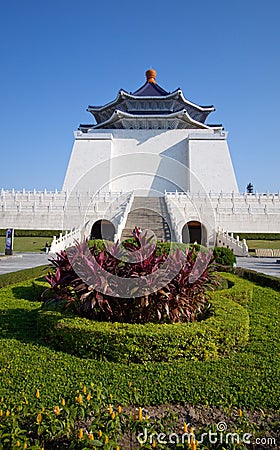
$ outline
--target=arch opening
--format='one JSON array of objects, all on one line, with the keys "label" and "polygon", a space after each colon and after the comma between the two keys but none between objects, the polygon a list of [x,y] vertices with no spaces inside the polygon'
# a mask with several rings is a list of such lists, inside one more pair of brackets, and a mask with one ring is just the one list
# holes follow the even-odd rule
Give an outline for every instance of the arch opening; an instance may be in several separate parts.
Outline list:
[{"label": "arch opening", "polygon": [[207,245],[207,232],[205,227],[201,222],[197,221],[188,221],[184,226],[182,230],[182,242],[185,243],[196,243],[205,246]]},{"label": "arch opening", "polygon": [[101,219],[101,220],[96,221],[93,225],[91,229],[90,239],[100,239],[114,241],[115,229],[115,227],[112,222],[108,221],[110,220]]}]

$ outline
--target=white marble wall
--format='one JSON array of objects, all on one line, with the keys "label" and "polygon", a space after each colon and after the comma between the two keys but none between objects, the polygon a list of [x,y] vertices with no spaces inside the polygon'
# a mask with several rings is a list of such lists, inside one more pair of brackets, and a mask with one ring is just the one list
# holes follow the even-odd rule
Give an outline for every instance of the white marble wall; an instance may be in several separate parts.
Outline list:
[{"label": "white marble wall", "polygon": [[232,165],[227,143],[227,135],[224,131],[204,130],[135,130],[93,130],[87,133],[75,132],[75,140],[72,153],[67,170],[62,190],[106,190],[127,192],[133,190],[139,195],[149,196],[156,195],[163,195],[165,191],[177,191],[205,192],[221,190],[225,192],[238,192],[236,180]]},{"label": "white marble wall", "polygon": [[35,191],[29,192],[22,192],[9,191],[2,189],[0,193],[0,228],[5,228],[9,227],[17,229],[66,230],[81,226],[88,222],[90,227],[96,220],[103,219],[107,219],[112,221],[117,228],[132,194],[128,193],[124,194],[119,192],[115,193],[110,192],[94,195],[90,192],[46,192],[48,191],[40,192]]},{"label": "white marble wall", "polygon": [[200,194],[166,193],[165,197],[175,232],[177,240],[181,242],[182,236],[182,229],[187,222],[194,220],[202,223],[206,227],[209,238],[214,236],[219,228],[228,232],[251,233],[280,233],[280,193],[274,194],[227,194],[223,193],[217,194],[212,193],[206,194]]}]

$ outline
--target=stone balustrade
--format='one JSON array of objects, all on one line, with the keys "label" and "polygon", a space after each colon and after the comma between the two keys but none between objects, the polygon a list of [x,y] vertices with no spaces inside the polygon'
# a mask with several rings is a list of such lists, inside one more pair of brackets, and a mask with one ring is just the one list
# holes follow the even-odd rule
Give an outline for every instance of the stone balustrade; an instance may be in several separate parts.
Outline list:
[{"label": "stone balustrade", "polygon": [[219,247],[225,247],[231,249],[236,256],[247,256],[249,255],[248,251],[248,247],[246,243],[246,241],[244,238],[241,242],[238,235],[235,239],[233,233],[228,234],[228,232],[220,229],[218,229],[216,236],[216,245]]},{"label": "stone balustrade", "polygon": [[80,242],[82,234],[81,233],[81,227],[76,227],[78,228],[74,228],[68,232],[67,231],[63,234],[64,233],[60,233],[59,237],[54,236],[51,244],[50,253],[58,253],[63,250],[76,244],[74,243],[76,242]]},{"label": "stone balustrade", "polygon": [[80,225],[83,220],[96,220],[104,218],[109,219],[114,216],[118,216],[119,212],[124,210],[126,204],[130,197],[130,193],[124,194],[121,192],[101,192],[94,195],[92,192],[86,192],[46,191],[28,191],[23,189],[22,191],[8,190],[1,189],[0,194],[0,228],[12,227],[19,229],[71,229]]},{"label": "stone balustrade", "polygon": [[196,220],[202,223],[206,221],[208,216],[214,224],[216,232],[219,227],[230,232],[261,233],[275,233],[280,232],[279,226],[280,220],[280,193],[272,194],[268,193],[260,194],[222,193],[195,193],[173,192],[165,192],[165,199],[168,206],[169,214],[173,218],[174,228],[178,228],[177,239],[181,239],[182,228],[189,220]]}]

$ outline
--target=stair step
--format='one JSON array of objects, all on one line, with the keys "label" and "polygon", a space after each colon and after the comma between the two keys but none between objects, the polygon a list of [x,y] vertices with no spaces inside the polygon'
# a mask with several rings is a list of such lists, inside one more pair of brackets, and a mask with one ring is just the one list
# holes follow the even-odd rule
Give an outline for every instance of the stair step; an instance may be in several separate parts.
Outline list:
[{"label": "stair step", "polygon": [[133,236],[132,232],[135,226],[141,227],[142,230],[149,229],[153,231],[158,240],[171,241],[171,231],[167,222],[171,223],[164,197],[135,197],[132,206],[131,211],[128,215],[126,224],[121,236],[121,240],[126,239]]}]

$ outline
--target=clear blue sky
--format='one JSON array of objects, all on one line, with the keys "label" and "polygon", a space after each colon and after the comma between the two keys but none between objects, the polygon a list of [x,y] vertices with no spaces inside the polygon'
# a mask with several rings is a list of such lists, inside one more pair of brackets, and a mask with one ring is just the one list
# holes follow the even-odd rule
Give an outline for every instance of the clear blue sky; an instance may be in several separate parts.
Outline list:
[{"label": "clear blue sky", "polygon": [[91,123],[91,115],[85,111],[89,104],[104,104],[114,99],[120,87],[133,92],[145,82],[145,70],[151,67],[157,70],[157,81],[165,90],[172,91],[180,87],[188,99],[202,105],[214,104],[216,111],[210,115],[209,122],[222,124],[229,133],[228,140],[240,190],[244,191],[246,184],[251,181],[258,192],[279,191],[280,149],[279,141],[280,121],[280,35],[279,30],[280,2],[276,0],[261,1],[257,0],[207,0],[140,1],[48,0],[10,0],[1,4],[0,29],[1,70],[0,75],[0,152],[1,160],[0,187],[20,189],[24,187],[28,189],[61,189],[73,142],[73,132],[80,123]]}]

